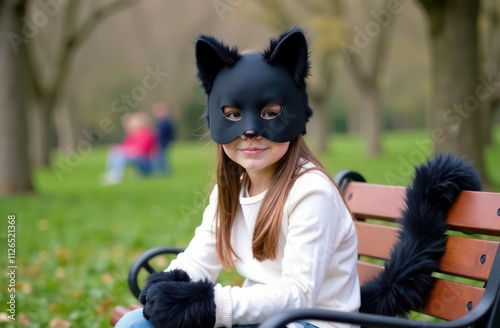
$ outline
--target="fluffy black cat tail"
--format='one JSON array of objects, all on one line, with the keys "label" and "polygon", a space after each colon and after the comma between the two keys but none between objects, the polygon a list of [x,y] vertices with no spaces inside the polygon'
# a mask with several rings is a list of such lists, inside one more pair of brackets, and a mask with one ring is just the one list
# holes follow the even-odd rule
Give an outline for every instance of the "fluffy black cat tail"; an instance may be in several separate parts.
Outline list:
[{"label": "fluffy black cat tail", "polygon": [[385,264],[385,269],[375,278],[361,287],[361,305],[360,312],[380,314],[388,316],[406,316],[409,311],[421,308],[433,284],[432,272],[437,271],[439,261],[445,250],[447,225],[445,221],[448,212],[461,190],[469,190],[476,191],[481,189],[480,180],[475,168],[461,158],[441,154],[416,169],[412,185],[407,187],[405,208],[402,212],[401,224],[402,228],[399,233],[399,241],[392,251],[390,258]]}]

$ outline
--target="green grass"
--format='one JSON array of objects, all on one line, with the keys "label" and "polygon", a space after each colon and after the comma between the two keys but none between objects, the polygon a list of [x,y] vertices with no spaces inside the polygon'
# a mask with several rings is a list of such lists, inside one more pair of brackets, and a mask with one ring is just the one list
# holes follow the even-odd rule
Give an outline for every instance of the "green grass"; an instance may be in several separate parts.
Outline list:
[{"label": "green grass", "polygon": [[[143,251],[154,246],[163,245],[186,246],[200,220],[211,184],[214,165],[214,145],[206,142],[194,143],[178,142],[171,151],[174,175],[167,178],[160,177],[139,179],[129,169],[123,184],[103,188],[99,183],[106,161],[106,147],[95,149],[81,158],[60,156],[55,161],[69,170],[58,177],[52,168],[34,172],[37,193],[32,195],[13,196],[0,199],[0,233],[2,250],[6,249],[7,215],[14,214],[17,220],[16,233],[16,324],[22,327],[46,327],[58,320],[66,321],[73,327],[108,327],[109,314],[115,305],[134,303],[126,284],[126,276],[130,263]],[[430,152],[420,150],[417,142],[427,139],[423,132],[386,133],[383,141],[385,154],[377,158],[365,157],[362,141],[357,136],[335,135],[329,141],[329,155],[319,157],[332,175],[345,168],[360,170],[370,182],[405,185],[410,181],[412,172],[409,167],[423,162]],[[497,134],[496,147],[489,149],[487,155],[489,171],[498,192],[500,184],[500,172],[494,169],[500,160],[500,129]],[[2,278],[0,312],[6,312],[7,280]],[[239,278],[232,274],[224,274],[220,280],[230,284],[239,282]],[[5,251],[0,264],[7,267]],[[4,323],[5,327],[13,327],[12,323]]]}]

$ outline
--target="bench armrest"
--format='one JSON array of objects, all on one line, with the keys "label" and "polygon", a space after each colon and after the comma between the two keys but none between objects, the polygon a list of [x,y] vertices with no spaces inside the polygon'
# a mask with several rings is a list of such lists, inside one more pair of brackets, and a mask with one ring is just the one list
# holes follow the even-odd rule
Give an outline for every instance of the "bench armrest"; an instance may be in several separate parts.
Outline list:
[{"label": "bench armrest", "polygon": [[184,251],[184,249],[180,248],[164,246],[160,246],[148,250],[142,253],[132,264],[129,270],[128,277],[128,283],[130,290],[135,297],[138,298],[140,294],[141,290],[138,283],[138,279],[139,273],[142,268],[146,269],[150,274],[156,273],[158,271],[152,267],[149,262],[152,259],[160,255],[171,254],[176,255]]},{"label": "bench armrest", "polygon": [[339,171],[336,175],[335,174],[334,180],[337,185],[343,194],[347,185],[350,181],[362,182],[366,182],[365,178],[359,173],[355,171],[346,169],[346,170]]},{"label": "bench armrest", "polygon": [[433,328],[450,328],[469,327],[475,323],[480,319],[481,315],[476,310],[476,313],[471,313],[455,321],[443,322],[428,322],[411,320],[407,319],[373,314],[361,313],[356,313],[314,308],[310,309],[302,308],[304,309],[287,310],[272,316],[259,325],[259,328],[281,328],[292,322],[308,320],[316,320],[330,322],[348,323],[364,327],[381,328],[403,328],[410,327]]}]

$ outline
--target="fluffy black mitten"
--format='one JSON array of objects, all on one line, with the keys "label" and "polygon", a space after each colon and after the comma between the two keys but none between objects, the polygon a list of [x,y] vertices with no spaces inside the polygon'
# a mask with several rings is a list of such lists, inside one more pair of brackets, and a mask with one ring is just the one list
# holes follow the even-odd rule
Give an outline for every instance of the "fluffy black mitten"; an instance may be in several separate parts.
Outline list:
[{"label": "fluffy black mitten", "polygon": [[[190,282],[191,280],[190,276],[183,270],[179,269],[175,269],[167,272],[158,272],[153,274],[149,276],[147,282],[145,286],[142,290],[139,296],[139,300],[144,306],[146,303],[146,295],[150,287],[155,284],[161,282],[165,281],[182,282]],[[150,318],[145,317],[148,319]]]},{"label": "fluffy black mitten", "polygon": [[145,295],[145,305],[143,311],[144,316],[152,323],[155,328],[214,328],[216,317],[216,307],[214,297],[214,284],[208,280],[195,282],[173,281],[162,281],[151,284]]}]

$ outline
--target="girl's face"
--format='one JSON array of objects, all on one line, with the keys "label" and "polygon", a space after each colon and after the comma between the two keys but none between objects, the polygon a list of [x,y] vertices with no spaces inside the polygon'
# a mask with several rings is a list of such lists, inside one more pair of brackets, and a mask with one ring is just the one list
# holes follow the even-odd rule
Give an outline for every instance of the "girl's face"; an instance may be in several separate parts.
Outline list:
[{"label": "girl's face", "polygon": [[[281,143],[275,142],[260,136],[249,138],[243,135],[229,143],[222,145],[225,152],[229,158],[243,167],[248,172],[256,173],[260,172],[265,173],[272,173],[276,168],[277,162],[284,156],[288,149],[290,142],[285,142]],[[262,110],[261,116],[266,119],[271,119],[277,116],[281,110],[281,105],[275,104],[264,107]],[[235,121],[239,120],[242,114],[240,110],[231,106],[224,106],[223,112],[227,119]]]},{"label": "girl's face", "polygon": [[242,136],[227,144],[222,145],[226,154],[229,158],[243,167],[247,172],[258,173],[272,173],[276,169],[277,163],[285,154],[287,152],[290,142],[278,143],[262,137],[252,138],[252,139]]}]

